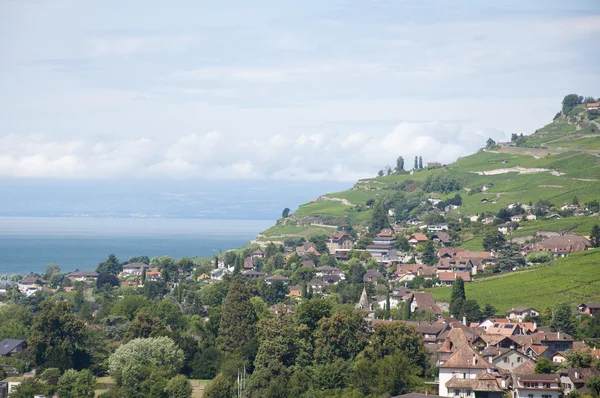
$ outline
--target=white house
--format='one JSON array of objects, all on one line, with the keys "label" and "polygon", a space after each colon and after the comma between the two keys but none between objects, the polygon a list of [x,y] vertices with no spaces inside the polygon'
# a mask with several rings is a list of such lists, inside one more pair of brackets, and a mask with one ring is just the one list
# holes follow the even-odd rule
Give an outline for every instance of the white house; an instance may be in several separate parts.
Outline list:
[{"label": "white house", "polygon": [[517,306],[506,312],[506,318],[510,320],[521,322],[527,316],[540,316],[540,312],[530,307],[522,306]]},{"label": "white house", "polygon": [[513,382],[514,398],[558,398],[562,393],[562,389],[560,383],[560,375],[554,374],[532,374],[522,375],[517,374],[513,376]]},{"label": "white house", "polygon": [[432,224],[427,226],[428,230],[431,232],[439,232],[448,230],[448,224],[446,223],[442,223],[440,224]]},{"label": "white house", "polygon": [[[449,397],[454,397],[475,398],[475,392],[478,390],[481,378],[491,378],[496,379],[497,370],[493,364],[487,361],[467,344],[465,344],[453,354],[444,362],[439,365],[439,395]],[[501,377],[494,383],[485,383],[487,388],[496,386],[490,390],[484,392],[501,394],[507,386]]]}]

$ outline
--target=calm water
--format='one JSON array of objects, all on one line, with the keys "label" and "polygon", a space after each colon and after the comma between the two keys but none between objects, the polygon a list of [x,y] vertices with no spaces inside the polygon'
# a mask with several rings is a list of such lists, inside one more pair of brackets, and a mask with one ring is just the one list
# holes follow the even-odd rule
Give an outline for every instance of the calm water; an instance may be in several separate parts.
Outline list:
[{"label": "calm water", "polygon": [[189,257],[209,257],[220,251],[244,246],[260,232],[275,223],[271,220],[218,220],[196,219],[117,219],[81,218],[0,217],[0,274],[25,274],[31,272],[44,272],[47,264],[55,263],[60,265],[63,272],[75,270],[91,270],[110,253],[114,253],[122,260],[141,255],[153,256],[168,255],[174,258]]}]

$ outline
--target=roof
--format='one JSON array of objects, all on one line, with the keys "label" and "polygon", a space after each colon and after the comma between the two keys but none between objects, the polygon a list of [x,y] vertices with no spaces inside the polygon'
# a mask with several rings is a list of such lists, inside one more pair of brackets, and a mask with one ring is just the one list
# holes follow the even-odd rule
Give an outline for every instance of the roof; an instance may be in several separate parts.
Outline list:
[{"label": "roof", "polygon": [[532,381],[545,382],[552,381],[559,382],[560,380],[560,375],[556,374],[516,374],[517,379],[521,381]]},{"label": "roof", "polygon": [[266,278],[265,280],[270,281],[290,281],[290,278],[280,275],[274,275]]},{"label": "roof", "polygon": [[301,262],[301,267],[304,267],[315,268],[315,264],[313,260],[305,260]]},{"label": "roof", "polygon": [[506,312],[507,314],[514,313],[522,313],[531,310],[533,310],[537,312],[536,310],[530,307],[522,306],[517,306]]},{"label": "roof", "polygon": [[471,277],[469,273],[467,272],[457,271],[459,272],[440,272],[438,273],[438,277],[440,281],[454,281],[454,280],[459,278],[463,279],[463,281],[467,282],[471,282]]},{"label": "roof", "polygon": [[535,367],[535,362],[531,360],[527,361],[526,361],[512,371],[516,374],[530,374],[534,373]]},{"label": "roof", "polygon": [[6,355],[25,342],[25,340],[13,339],[4,339],[0,344],[0,356],[4,356]]},{"label": "roof", "polygon": [[429,240],[426,235],[425,235],[422,233],[415,233],[409,236],[409,240],[412,239],[414,239],[420,242],[428,241]]},{"label": "roof", "polygon": [[48,281],[38,277],[25,277],[19,281],[19,283],[24,284],[29,283],[34,284],[39,282],[43,284],[44,283],[48,283]]},{"label": "roof", "polygon": [[363,279],[365,281],[369,278],[376,278],[374,279],[384,278],[384,277],[379,271],[375,270],[369,270],[364,274]]},{"label": "roof", "polygon": [[340,271],[340,269],[335,267],[329,266],[323,266],[315,268],[317,269],[315,270],[319,271]]},{"label": "roof", "polygon": [[572,368],[567,371],[568,376],[571,380],[576,383],[586,383],[590,377],[596,376],[600,376],[600,370],[593,368]]},{"label": "roof", "polygon": [[541,242],[536,245],[537,249],[546,250],[553,252],[574,252],[586,250],[587,248],[591,247],[590,241],[586,238],[582,236],[566,235],[561,236],[554,236],[547,239]]},{"label": "roof", "polygon": [[447,361],[440,365],[441,368],[458,368],[481,369],[491,369],[494,367],[480,355],[476,352],[468,345],[464,345],[450,357]]},{"label": "roof", "polygon": [[435,303],[434,297],[433,297],[432,293],[428,292],[417,292],[412,295],[417,304],[417,309],[432,312],[436,314],[441,314],[441,309]]},{"label": "roof", "polygon": [[587,302],[580,305],[581,306],[586,306],[587,308],[596,309],[600,309],[600,302]]},{"label": "roof", "polygon": [[94,271],[76,271],[67,275],[67,277],[98,277],[98,273]]},{"label": "roof", "polygon": [[451,238],[449,234],[445,232],[438,232],[434,234],[433,233],[432,238],[436,238],[437,237],[441,242],[445,243],[449,243],[451,242]]},{"label": "roof", "polygon": [[148,264],[143,263],[139,262],[135,262],[137,263],[131,263],[125,264],[124,263],[123,268],[150,268]]},{"label": "roof", "polygon": [[493,323],[495,324],[488,328],[487,333],[490,334],[496,334],[500,335],[509,336],[515,333],[516,330],[518,325],[515,323]]}]

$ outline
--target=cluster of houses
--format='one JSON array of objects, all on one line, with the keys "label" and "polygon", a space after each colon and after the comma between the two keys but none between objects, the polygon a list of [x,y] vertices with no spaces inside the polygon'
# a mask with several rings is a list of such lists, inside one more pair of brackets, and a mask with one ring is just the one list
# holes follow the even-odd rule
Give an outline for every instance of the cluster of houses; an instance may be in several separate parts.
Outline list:
[{"label": "cluster of houses", "polygon": [[[464,318],[462,322],[452,318],[441,318],[435,322],[395,321],[369,319],[371,325],[390,322],[403,322],[415,328],[423,337],[426,349],[438,368],[438,386],[439,396],[471,398],[479,397],[500,398],[509,393],[515,398],[558,398],[573,391],[584,393],[588,391],[585,385],[590,377],[600,375],[600,371],[593,368],[570,368],[554,374],[536,374],[534,370],[537,361],[544,357],[557,365],[566,362],[566,350],[589,351],[595,358],[600,358],[600,349],[591,349],[584,341],[575,341],[570,335],[560,332],[550,332],[547,327],[538,327],[535,323],[522,321],[526,315],[539,315],[538,311],[529,307],[516,307],[506,313],[506,318],[490,318],[481,323],[468,325]],[[585,303],[578,307],[580,312],[600,311],[600,303]],[[368,306],[366,293],[357,306]],[[422,301],[418,293],[413,293],[413,301]]]}]

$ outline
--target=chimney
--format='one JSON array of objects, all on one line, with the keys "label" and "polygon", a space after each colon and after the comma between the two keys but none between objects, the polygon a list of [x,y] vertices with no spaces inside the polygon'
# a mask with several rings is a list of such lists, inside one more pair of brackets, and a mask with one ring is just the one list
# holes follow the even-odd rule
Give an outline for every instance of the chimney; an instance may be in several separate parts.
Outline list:
[{"label": "chimney", "polygon": [[579,374],[576,370],[574,374],[576,380],[577,379],[579,378]]},{"label": "chimney", "polygon": [[534,330],[532,331],[536,331],[537,329],[537,324],[538,323],[534,322],[533,327]]},{"label": "chimney", "polygon": [[463,315],[463,320],[462,322],[465,326],[469,326],[467,324],[467,320],[466,315]]}]

